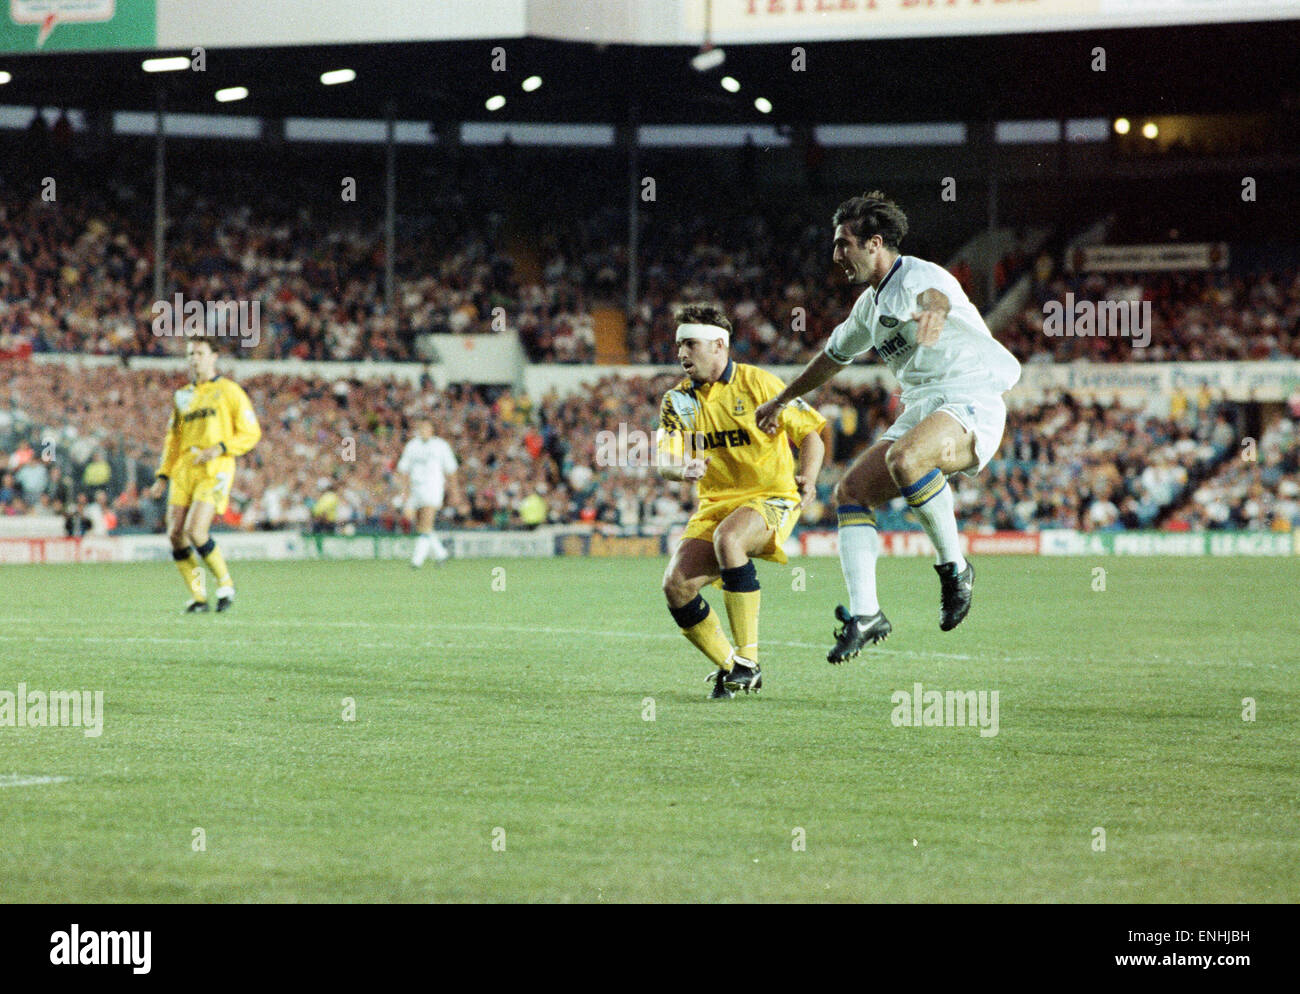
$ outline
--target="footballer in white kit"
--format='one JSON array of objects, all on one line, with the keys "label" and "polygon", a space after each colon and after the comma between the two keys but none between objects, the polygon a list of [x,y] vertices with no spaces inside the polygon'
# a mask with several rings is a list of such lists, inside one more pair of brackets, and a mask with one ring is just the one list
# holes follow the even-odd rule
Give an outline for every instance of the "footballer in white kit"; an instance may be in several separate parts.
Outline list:
[{"label": "footballer in white kit", "polygon": [[444,503],[447,480],[458,468],[458,463],[448,443],[434,434],[433,424],[426,420],[417,424],[417,436],[407,443],[396,467],[397,471],[409,476],[409,498],[406,502],[407,509],[414,512],[417,538],[411,565],[416,568],[421,567],[432,551],[436,562],[442,563],[450,557],[448,552],[433,531],[435,516]]},{"label": "footballer in white kit", "polygon": [[879,607],[874,568],[881,548],[873,509],[903,495],[935,546],[941,589],[940,627],[944,632],[956,627],[969,612],[974,571],[962,554],[948,477],[959,472],[974,477],[998,450],[1005,427],[1006,407],[1002,395],[1020,379],[1020,364],[993,336],[955,278],[941,266],[898,252],[908,228],[905,213],[882,193],[875,191],[842,203],[834,214],[834,259],[852,282],[867,285],[845,321],[834,329],[825,348],[782,393],[755,412],[759,427],[768,430],[783,406],[823,384],[858,356],[874,349],[899,381],[904,411],[882,437],[856,458],[836,487],[840,556],[851,604],[836,609],[840,627],[827,661],[839,664],[885,638],[893,628]]}]

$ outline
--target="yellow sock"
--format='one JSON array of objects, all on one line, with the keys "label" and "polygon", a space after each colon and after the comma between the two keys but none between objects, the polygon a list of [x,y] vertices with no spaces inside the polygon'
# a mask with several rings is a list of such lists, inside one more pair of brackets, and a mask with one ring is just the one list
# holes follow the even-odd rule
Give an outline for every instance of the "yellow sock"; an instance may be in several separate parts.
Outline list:
[{"label": "yellow sock", "polygon": [[736,651],[739,656],[757,663],[758,659],[758,622],[761,591],[756,589],[751,591],[736,591],[724,590],[724,598],[732,633],[736,643]]},{"label": "yellow sock", "polygon": [[212,547],[203,557],[204,561],[216,579],[219,586],[231,586],[231,579],[223,555],[213,542],[209,540]]},{"label": "yellow sock", "polygon": [[731,668],[730,658],[732,653],[732,647],[721,626],[716,612],[711,610],[703,619],[691,627],[682,629],[683,634],[716,665],[729,672]]},{"label": "yellow sock", "polygon": [[205,582],[202,566],[198,558],[192,550],[187,550],[185,558],[174,560],[188,590],[196,601],[206,601]]}]

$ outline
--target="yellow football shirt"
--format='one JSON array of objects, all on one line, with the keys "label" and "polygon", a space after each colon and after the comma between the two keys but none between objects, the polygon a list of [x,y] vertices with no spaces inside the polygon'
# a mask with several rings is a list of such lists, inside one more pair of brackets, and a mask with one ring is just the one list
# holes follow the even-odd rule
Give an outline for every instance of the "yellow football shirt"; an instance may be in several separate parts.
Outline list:
[{"label": "yellow football shirt", "polygon": [[201,384],[190,383],[175,392],[163,454],[157,471],[158,475],[173,477],[178,470],[194,469],[193,456],[202,450],[219,444],[224,447],[223,455],[197,468],[209,475],[234,471],[234,458],[251,450],[261,438],[261,431],[251,401],[243,389],[231,380],[220,376]]},{"label": "yellow football shirt", "polygon": [[658,445],[660,461],[679,465],[687,458],[710,458],[710,463],[697,488],[701,510],[712,503],[755,497],[785,497],[798,502],[799,495],[795,480],[795,462],[790,443],[800,445],[810,432],[820,432],[826,421],[815,409],[798,399],[781,410],[779,431],[770,436],[758,429],[754,418],[757,407],[778,395],[785,387],[779,378],[755,366],[730,361],[718,382],[700,384],[687,377],[665,395],[661,405]]}]

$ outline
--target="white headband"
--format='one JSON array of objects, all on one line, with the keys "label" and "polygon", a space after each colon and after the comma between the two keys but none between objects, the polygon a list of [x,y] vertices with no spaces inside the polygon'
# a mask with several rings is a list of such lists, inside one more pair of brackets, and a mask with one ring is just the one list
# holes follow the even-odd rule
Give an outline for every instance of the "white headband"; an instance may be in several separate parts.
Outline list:
[{"label": "white headband", "polygon": [[729,333],[723,328],[713,325],[690,323],[685,323],[678,326],[675,340],[679,342],[685,339],[720,340],[725,344],[729,345]]}]

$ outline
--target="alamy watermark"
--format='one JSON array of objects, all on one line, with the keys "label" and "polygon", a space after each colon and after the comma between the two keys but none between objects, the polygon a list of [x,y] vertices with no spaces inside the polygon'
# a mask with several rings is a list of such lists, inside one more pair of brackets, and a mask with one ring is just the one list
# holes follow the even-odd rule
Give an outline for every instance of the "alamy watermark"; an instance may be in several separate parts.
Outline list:
[{"label": "alamy watermark", "polygon": [[598,467],[656,467],[663,466],[682,467],[691,459],[704,458],[715,448],[746,446],[753,442],[753,432],[743,427],[709,432],[697,431],[665,431],[659,428],[648,431],[620,422],[616,430],[604,429],[596,434],[595,462]]},{"label": "alamy watermark", "polygon": [[85,737],[100,737],[103,729],[103,691],[78,690],[70,691],[29,691],[25,683],[19,683],[17,691],[0,690],[0,727],[34,728],[47,727],[83,727]]},{"label": "alamy watermark", "polygon": [[980,737],[995,737],[999,730],[999,691],[954,691],[924,690],[921,683],[915,683],[911,692],[904,690],[895,691],[890,698],[894,706],[890,720],[894,727],[980,727]]},{"label": "alamy watermark", "polygon": [[151,307],[154,316],[151,329],[156,337],[204,338],[239,338],[241,348],[254,348],[260,343],[261,300],[233,300],[213,301],[187,300],[178,292],[172,301],[156,300]]},{"label": "alamy watermark", "polygon": [[51,948],[49,958],[51,965],[72,965],[129,966],[136,975],[148,974],[151,969],[151,931],[131,930],[110,931],[82,930],[78,923],[72,923],[67,931],[54,931],[50,937]]},{"label": "alamy watermark", "polygon": [[1130,337],[1134,348],[1146,348],[1150,343],[1152,335],[1152,306],[1150,301],[1076,301],[1073,292],[1067,292],[1064,301],[1054,300],[1045,303],[1043,309],[1044,314],[1043,333],[1049,337]]}]

